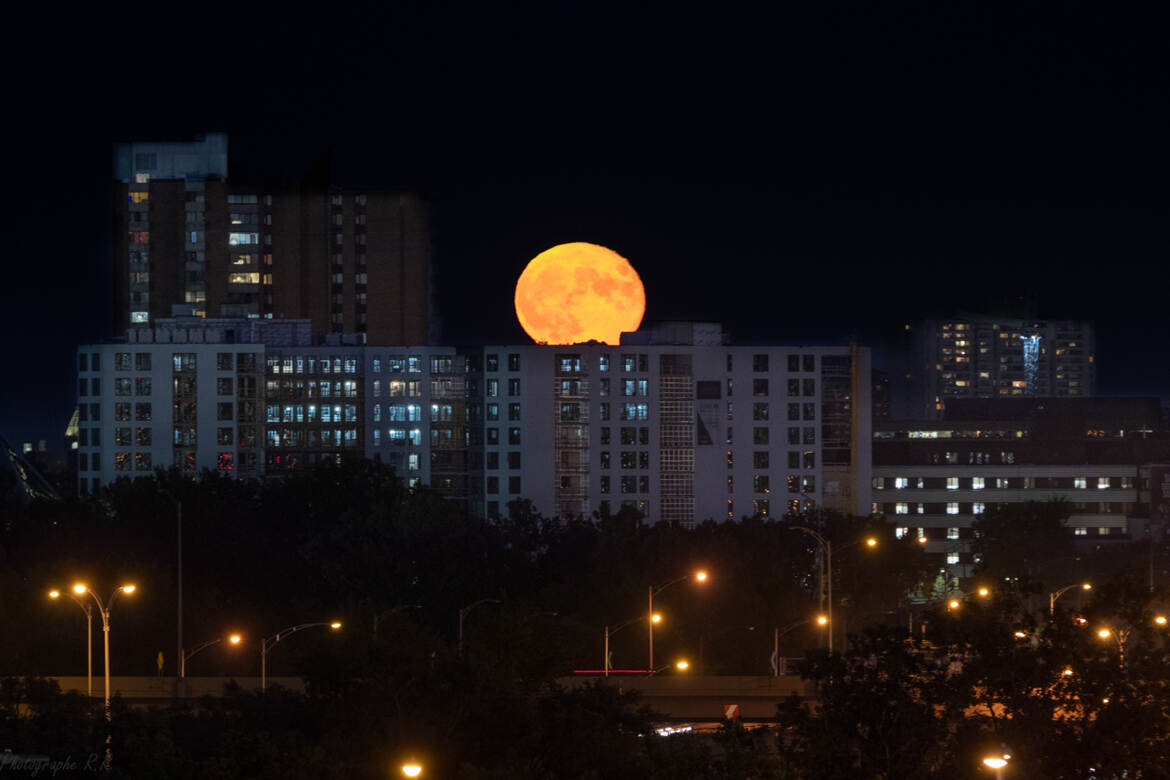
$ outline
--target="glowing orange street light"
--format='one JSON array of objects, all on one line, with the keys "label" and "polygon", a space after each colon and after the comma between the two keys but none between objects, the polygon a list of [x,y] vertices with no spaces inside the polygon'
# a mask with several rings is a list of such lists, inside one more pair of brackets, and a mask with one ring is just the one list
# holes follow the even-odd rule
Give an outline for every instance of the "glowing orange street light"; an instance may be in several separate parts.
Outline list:
[{"label": "glowing orange street light", "polygon": [[1063,676],[1068,677],[1072,676],[1074,673],[1071,668],[1067,667],[1063,669],[1062,674]]},{"label": "glowing orange street light", "polygon": [[1027,637],[1027,634],[1023,631],[1016,630],[1013,634],[1015,638],[1022,639]]},{"label": "glowing orange street light", "polygon": [[[1055,602],[1065,593],[1069,590],[1079,586],[1075,583],[1064,587],[1056,591],[1050,593],[1050,615],[1054,614]],[[1082,590],[1087,591],[1092,589],[1092,585],[1087,582],[1079,584]]]},{"label": "glowing orange street light", "polygon": [[[180,659],[180,681],[186,677],[185,671],[187,661],[198,653],[223,641],[222,636],[202,643],[189,652],[183,648]],[[238,634],[233,634],[227,637],[228,643],[233,646],[239,645],[242,641],[242,636]]]},{"label": "glowing orange street light", "polygon": [[693,577],[695,581],[701,584],[706,582],[709,576],[706,570],[698,570],[691,574],[687,574],[670,581],[658,587],[648,586],[648,609],[646,614],[648,618],[648,669],[653,671],[654,667],[653,659],[654,655],[653,650],[654,624],[660,620],[655,614],[653,604],[654,596],[670,587]]},{"label": "glowing orange street light", "polygon": [[1157,625],[1162,626],[1167,625],[1167,617],[1163,615],[1160,615],[1155,617],[1154,621]]},{"label": "glowing orange street light", "polygon": [[1111,630],[1107,628],[1103,628],[1098,631],[1098,636],[1103,639],[1109,638],[1111,635]]},{"label": "glowing orange street light", "polygon": [[655,613],[651,618],[652,622],[656,624],[662,622],[662,617],[660,613]]},{"label": "glowing orange street light", "polygon": [[948,603],[948,608],[951,610],[957,610],[962,604],[957,600],[953,599]]},{"label": "glowing orange street light", "polygon": [[137,587],[132,584],[127,584],[115,589],[104,603],[98,594],[79,581],[73,587],[73,592],[79,596],[89,595],[98,606],[98,611],[102,619],[104,636],[105,674],[105,704],[107,720],[110,716],[110,673],[109,652],[110,610],[118,593],[133,594]]},{"label": "glowing orange street light", "polygon": [[986,587],[982,587],[978,589],[978,595],[981,597],[986,598],[990,596],[990,589]]},{"label": "glowing orange street light", "polygon": [[402,765],[401,770],[404,776],[409,777],[419,777],[422,773],[422,766],[414,762],[410,762]]},{"label": "glowing orange street light", "polygon": [[925,544],[929,541],[927,537],[923,535],[924,536],[919,536],[916,541],[920,544]]},{"label": "glowing orange street light", "polygon": [[689,663],[685,660],[681,660],[676,663],[676,668],[681,671],[686,671],[689,667]]},{"label": "glowing orange street light", "polygon": [[[92,697],[92,604],[72,594],[66,594],[85,612],[87,619],[87,695]],[[50,598],[55,600],[59,599],[62,594],[59,590],[53,588],[48,594]],[[83,595],[85,591],[84,589],[77,595]]]},{"label": "glowing orange street light", "polygon": [[876,538],[871,537],[866,539],[866,545],[871,548],[877,546],[878,542]]},{"label": "glowing orange street light", "polygon": [[818,616],[816,621],[818,625],[823,626],[827,625],[829,621],[828,617],[824,615]]}]

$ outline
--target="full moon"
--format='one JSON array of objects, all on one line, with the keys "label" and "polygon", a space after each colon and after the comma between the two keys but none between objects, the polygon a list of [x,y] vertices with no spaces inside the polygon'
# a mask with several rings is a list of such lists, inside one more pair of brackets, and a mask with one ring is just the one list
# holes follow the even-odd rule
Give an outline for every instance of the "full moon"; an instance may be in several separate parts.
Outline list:
[{"label": "full moon", "polygon": [[567,345],[594,340],[613,345],[620,344],[620,334],[637,330],[645,311],[645,293],[640,277],[626,258],[603,246],[582,242],[558,244],[539,254],[529,262],[518,281],[515,293],[515,308],[520,323],[529,336],[538,344]]}]

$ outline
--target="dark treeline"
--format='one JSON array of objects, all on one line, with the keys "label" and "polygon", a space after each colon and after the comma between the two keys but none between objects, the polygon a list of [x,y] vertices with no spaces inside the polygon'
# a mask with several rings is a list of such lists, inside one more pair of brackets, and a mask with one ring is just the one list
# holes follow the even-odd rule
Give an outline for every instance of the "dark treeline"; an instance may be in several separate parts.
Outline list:
[{"label": "dark treeline", "polygon": [[[75,605],[47,599],[47,590],[82,580],[103,594],[129,580],[139,589],[114,605],[111,647],[114,675],[152,675],[160,648],[173,675],[176,638],[176,502],[181,500],[184,530],[184,634],[187,647],[237,630],[247,638],[241,648],[214,647],[191,661],[188,675],[258,675],[258,638],[297,623],[340,619],[341,632],[313,629],[282,643],[269,655],[269,674],[304,677],[306,695],[273,688],[264,695],[231,688],[225,697],[138,711],[115,702],[111,729],[115,777],[386,778],[407,754],[427,764],[429,777],[506,778],[836,778],[983,777],[976,753],[1009,744],[1023,776],[1062,778],[1132,774],[1166,758],[1167,700],[1164,631],[1150,623],[1162,596],[1143,587],[1141,561],[1105,553],[1078,557],[1052,522],[1061,506],[1031,507],[985,517],[978,545],[993,596],[963,598],[964,608],[950,611],[935,596],[955,590],[927,566],[913,534],[899,540],[881,520],[828,516],[704,524],[694,529],[642,526],[636,513],[553,523],[522,502],[502,521],[471,519],[427,489],[408,491],[389,469],[367,463],[263,483],[169,475],[117,483],[95,498],[65,503],[6,504],[0,535],[0,675],[0,691],[0,747],[78,761],[105,748],[100,704],[57,692],[35,676],[84,673],[85,618]],[[802,672],[817,683],[823,706],[810,710],[794,702],[781,708],[776,725],[750,731],[733,722],[713,737],[652,737],[655,715],[612,687],[561,688],[554,681],[576,669],[602,666],[602,629],[646,614],[646,590],[703,567],[712,575],[705,585],[683,581],[656,597],[655,660],[660,665],[684,656],[707,674],[768,674],[773,628],[812,618],[816,611],[815,546],[799,525],[821,527],[834,543],[836,655],[824,653],[818,629],[803,626],[784,637],[784,656],[807,655]],[[613,636],[614,667],[646,666],[644,620]],[[1045,593],[1091,573],[1100,584],[1083,604],[1071,592],[1049,620]],[[1106,623],[1127,629],[1127,662],[1092,630]],[[462,653],[457,642],[459,609],[483,600],[465,619]],[[1019,527],[1043,541],[1020,546]],[[100,669],[100,627],[95,632],[95,671]]]}]

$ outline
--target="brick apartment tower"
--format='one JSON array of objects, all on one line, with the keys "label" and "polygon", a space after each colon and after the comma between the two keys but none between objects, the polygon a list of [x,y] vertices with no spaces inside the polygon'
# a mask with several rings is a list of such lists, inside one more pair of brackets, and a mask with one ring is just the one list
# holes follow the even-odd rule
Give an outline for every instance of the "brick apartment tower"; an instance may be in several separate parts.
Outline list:
[{"label": "brick apartment tower", "polygon": [[192,142],[123,144],[117,147],[115,158],[114,239],[115,275],[115,333],[182,312],[208,317],[308,318],[317,337],[332,333],[354,334],[357,343],[429,345],[431,314],[428,213],[425,202],[415,194],[316,185],[274,188],[228,180],[227,137],[214,133]]}]

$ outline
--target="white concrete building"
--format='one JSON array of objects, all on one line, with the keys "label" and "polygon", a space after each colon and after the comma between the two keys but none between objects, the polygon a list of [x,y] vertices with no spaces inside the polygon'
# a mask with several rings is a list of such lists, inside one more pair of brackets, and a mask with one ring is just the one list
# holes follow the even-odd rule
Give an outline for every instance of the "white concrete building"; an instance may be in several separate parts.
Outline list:
[{"label": "white concrete building", "polygon": [[869,350],[845,347],[725,346],[718,326],[687,325],[628,335],[622,346],[485,346],[479,400],[483,405],[483,511],[489,516],[506,513],[510,501],[528,497],[544,515],[588,516],[596,511],[631,506],[644,513],[649,522],[667,521],[689,526],[705,520],[737,519],[745,515],[780,516],[791,508],[821,505],[851,513],[868,515],[870,474]]}]

